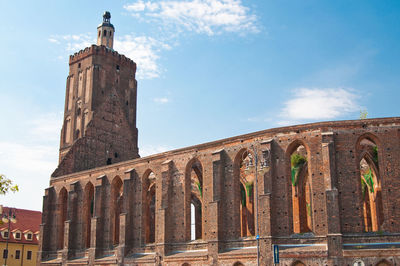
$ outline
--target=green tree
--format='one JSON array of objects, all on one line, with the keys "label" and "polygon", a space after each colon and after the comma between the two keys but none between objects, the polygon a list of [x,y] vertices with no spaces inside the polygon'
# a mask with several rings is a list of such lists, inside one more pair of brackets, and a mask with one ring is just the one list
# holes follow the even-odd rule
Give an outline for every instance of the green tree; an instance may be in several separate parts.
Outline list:
[{"label": "green tree", "polygon": [[360,113],[360,119],[367,119],[368,113],[367,109],[363,109],[365,110],[361,110]]},{"label": "green tree", "polygon": [[12,181],[10,179],[6,178],[6,176],[2,174],[0,174],[0,195],[2,195],[6,194],[11,191],[11,192],[15,192],[19,191],[18,185],[14,185]]}]

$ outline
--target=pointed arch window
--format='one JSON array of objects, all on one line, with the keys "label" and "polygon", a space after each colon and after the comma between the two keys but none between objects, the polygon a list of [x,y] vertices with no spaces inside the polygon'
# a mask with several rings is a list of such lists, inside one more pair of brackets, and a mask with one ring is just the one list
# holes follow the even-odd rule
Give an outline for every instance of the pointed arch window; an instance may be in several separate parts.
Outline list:
[{"label": "pointed arch window", "polygon": [[291,202],[292,204],[292,213],[293,233],[303,233],[312,232],[313,228],[312,221],[313,223],[312,210],[312,189],[311,176],[309,172],[309,164],[307,148],[301,142],[294,142],[289,149],[289,169],[290,183],[292,198]]},{"label": "pointed arch window", "polygon": [[360,183],[361,193],[360,191],[363,216],[364,232],[379,231],[383,222],[383,212],[381,188],[381,182],[379,170],[379,149],[375,141],[372,138],[366,137],[359,141],[358,147],[360,162],[359,160]]}]

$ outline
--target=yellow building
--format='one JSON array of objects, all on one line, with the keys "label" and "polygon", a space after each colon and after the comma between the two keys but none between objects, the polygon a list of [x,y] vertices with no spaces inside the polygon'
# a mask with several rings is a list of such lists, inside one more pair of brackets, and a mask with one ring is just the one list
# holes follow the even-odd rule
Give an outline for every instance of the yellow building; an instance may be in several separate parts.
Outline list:
[{"label": "yellow building", "polygon": [[[0,265],[19,266],[23,265],[25,266],[36,265],[38,247],[39,245],[39,228],[41,221],[41,212],[21,209],[17,209],[0,206],[0,229]],[[6,248],[8,242],[8,249]],[[15,219],[10,219],[11,217]]]}]

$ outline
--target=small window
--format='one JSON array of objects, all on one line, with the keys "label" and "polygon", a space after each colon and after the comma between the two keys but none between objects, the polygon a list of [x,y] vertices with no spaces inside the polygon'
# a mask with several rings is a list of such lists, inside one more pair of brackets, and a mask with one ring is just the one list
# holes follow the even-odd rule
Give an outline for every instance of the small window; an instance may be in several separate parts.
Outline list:
[{"label": "small window", "polygon": [[21,239],[21,233],[19,232],[18,231],[15,235],[16,240],[17,239]]},{"label": "small window", "polygon": [[5,249],[3,251],[3,259],[9,258],[8,257],[8,251],[9,250]]},{"label": "small window", "polygon": [[20,250],[16,250],[15,257],[15,259],[20,259],[20,253],[21,251]]},{"label": "small window", "polygon": [[101,34],[101,31],[99,31],[98,36],[99,38]]},{"label": "small window", "polygon": [[111,165],[112,163],[112,158],[108,158],[106,163],[107,165]]},{"label": "small window", "polygon": [[115,152],[114,155],[115,158],[118,158],[119,156],[117,152]]},{"label": "small window", "polygon": [[32,234],[30,232],[28,235],[27,233],[27,238],[28,240],[32,240]]},{"label": "small window", "polygon": [[104,34],[102,35],[106,36],[107,35],[107,31],[105,30],[104,29]]},{"label": "small window", "polygon": [[7,231],[6,230],[3,234],[3,238],[8,239],[9,237],[9,232]]},{"label": "small window", "polygon": [[32,251],[27,251],[27,260],[31,260],[32,258]]},{"label": "small window", "polygon": [[81,63],[78,63],[78,68],[81,68]]},{"label": "small window", "polygon": [[120,66],[118,65],[116,65],[116,70],[120,70]]}]

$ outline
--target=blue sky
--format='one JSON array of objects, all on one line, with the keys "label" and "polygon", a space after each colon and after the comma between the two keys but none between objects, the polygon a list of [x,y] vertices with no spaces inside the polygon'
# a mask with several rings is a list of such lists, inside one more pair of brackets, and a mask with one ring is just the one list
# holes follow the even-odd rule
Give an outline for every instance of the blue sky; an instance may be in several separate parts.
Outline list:
[{"label": "blue sky", "polygon": [[219,0],[155,1],[0,1],[2,16],[0,26],[0,98],[2,103],[0,122],[4,129],[0,131],[0,172],[13,179],[22,188],[19,193],[0,196],[0,204],[22,208],[41,210],[42,197],[58,161],[59,134],[61,127],[69,55],[95,42],[96,26],[102,22],[102,13],[106,10],[111,12],[111,21],[116,28],[114,49],[134,60],[138,66],[138,110],[139,148],[142,156],[264,129],[294,124],[331,120],[358,119],[362,110],[368,110],[368,118],[398,116],[400,54],[400,1],[322,1],[318,0],[294,1]]}]

